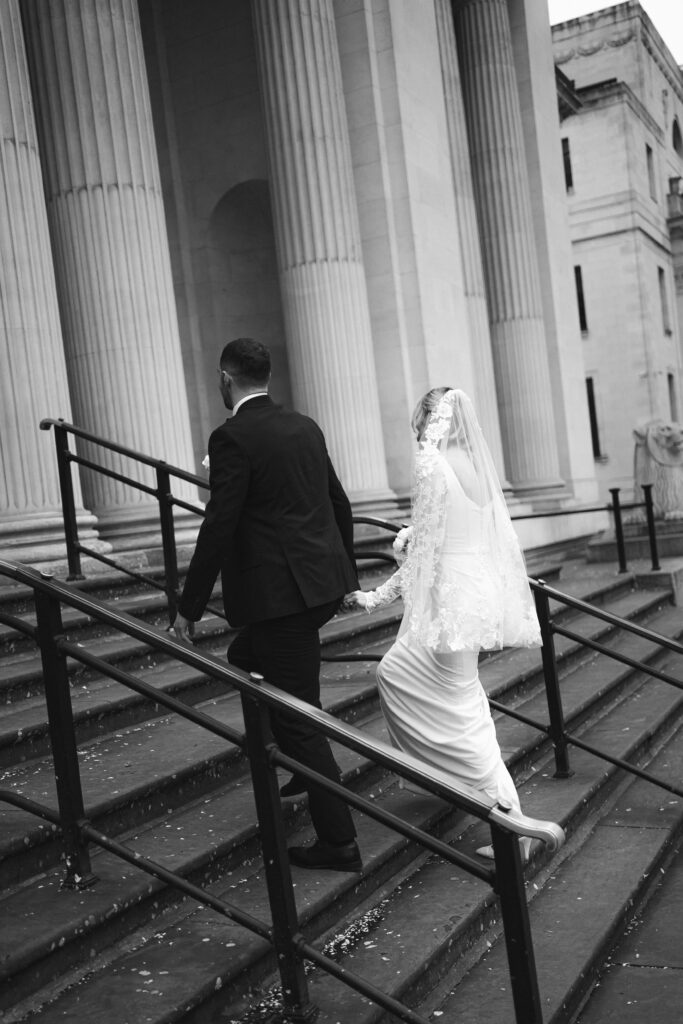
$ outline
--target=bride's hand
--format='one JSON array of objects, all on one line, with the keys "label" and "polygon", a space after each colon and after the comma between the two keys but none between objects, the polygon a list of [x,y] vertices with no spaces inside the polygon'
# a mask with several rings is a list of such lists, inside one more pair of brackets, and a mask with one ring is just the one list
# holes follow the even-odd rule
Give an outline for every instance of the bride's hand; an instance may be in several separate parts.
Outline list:
[{"label": "bride's hand", "polygon": [[343,602],[343,607],[348,610],[356,608],[366,608],[368,595],[359,589],[358,591],[352,592],[346,595]]},{"label": "bride's hand", "polygon": [[413,526],[403,527],[398,533],[397,533],[392,546],[396,561],[400,565],[404,562],[408,552],[408,546],[412,537],[413,531]]}]

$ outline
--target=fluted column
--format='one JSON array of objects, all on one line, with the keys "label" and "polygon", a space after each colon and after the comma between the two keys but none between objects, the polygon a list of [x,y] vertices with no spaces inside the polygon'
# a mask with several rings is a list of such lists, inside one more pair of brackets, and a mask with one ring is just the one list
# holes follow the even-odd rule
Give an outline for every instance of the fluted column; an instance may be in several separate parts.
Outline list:
[{"label": "fluted column", "polygon": [[561,486],[538,271],[520,113],[506,0],[454,0],[453,5],[486,285],[505,460],[512,487],[520,494]]},{"label": "fluted column", "polygon": [[435,7],[446,111],[459,242],[461,250],[466,302],[476,382],[476,392],[473,398],[501,480],[505,482],[505,473],[485,287],[468,145],[466,122],[451,4],[450,0],[435,0]]},{"label": "fluted column", "polygon": [[[75,421],[88,430],[185,468],[193,467],[189,422],[160,183],[136,0],[23,0],[30,32],[27,40],[34,79],[48,206]],[[117,537],[118,546],[133,545],[147,531],[156,530],[156,505],[148,496],[107,477],[84,474],[84,493],[107,535]],[[150,483],[150,475],[110,452],[98,455],[111,469],[128,473]],[[188,487],[184,496],[196,499],[196,493]]]},{"label": "fluted column", "polygon": [[252,0],[267,137],[279,267],[293,394],[297,407],[313,416],[322,425],[342,480],[354,498],[386,495],[388,490],[366,287],[333,13],[331,0]]},{"label": "fluted column", "polygon": [[[3,251],[0,261],[0,555],[14,560],[42,561],[65,555],[59,483],[52,436],[38,429],[42,417],[71,418],[71,412],[35,127],[18,0],[4,0],[0,5],[0,243]],[[79,508],[79,520],[91,543],[93,517]],[[80,508],[80,490],[75,479],[77,502]]]}]

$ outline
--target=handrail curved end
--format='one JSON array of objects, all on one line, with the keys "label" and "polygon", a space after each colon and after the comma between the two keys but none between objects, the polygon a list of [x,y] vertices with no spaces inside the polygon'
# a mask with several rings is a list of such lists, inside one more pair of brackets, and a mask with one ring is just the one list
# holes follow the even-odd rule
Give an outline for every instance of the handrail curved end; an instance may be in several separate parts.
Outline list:
[{"label": "handrail curved end", "polygon": [[61,418],[45,418],[40,421],[39,425],[39,429],[47,431],[53,426],[72,426],[72,424],[68,423],[65,419],[60,417]]},{"label": "handrail curved end", "polygon": [[542,840],[550,852],[556,852],[564,843],[566,838],[564,830],[559,824],[551,821],[536,819],[510,809],[506,809],[500,806],[493,806],[488,817],[490,821],[510,829],[520,836],[528,836]]}]

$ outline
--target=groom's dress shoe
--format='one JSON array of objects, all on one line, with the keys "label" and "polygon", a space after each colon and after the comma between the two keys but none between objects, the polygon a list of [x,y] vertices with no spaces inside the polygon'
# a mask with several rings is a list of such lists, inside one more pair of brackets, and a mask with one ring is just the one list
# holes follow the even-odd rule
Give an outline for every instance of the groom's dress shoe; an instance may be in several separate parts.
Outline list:
[{"label": "groom's dress shoe", "polygon": [[362,871],[362,861],[357,843],[354,841],[340,845],[334,845],[318,840],[308,847],[290,847],[288,851],[290,862],[300,868],[325,869],[340,871],[358,872]]},{"label": "groom's dress shoe", "polygon": [[294,774],[291,779],[286,783],[282,785],[279,792],[282,797],[287,797],[302,794],[307,792],[306,782],[300,777]]}]

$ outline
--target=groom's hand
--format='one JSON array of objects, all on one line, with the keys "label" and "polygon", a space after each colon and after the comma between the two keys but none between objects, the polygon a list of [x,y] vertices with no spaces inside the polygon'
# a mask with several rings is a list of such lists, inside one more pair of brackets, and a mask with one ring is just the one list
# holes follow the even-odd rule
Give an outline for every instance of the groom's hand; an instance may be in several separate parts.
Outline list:
[{"label": "groom's hand", "polygon": [[187,619],[178,612],[176,617],[170,628],[175,634],[176,638],[187,643],[192,643],[193,641],[195,623]]}]

